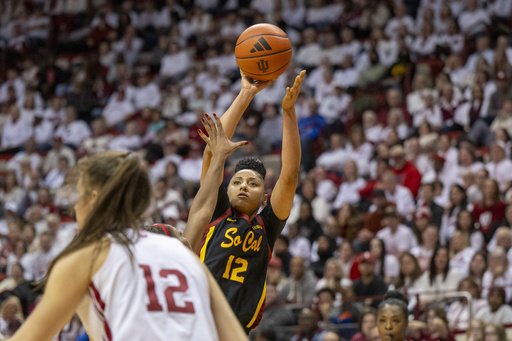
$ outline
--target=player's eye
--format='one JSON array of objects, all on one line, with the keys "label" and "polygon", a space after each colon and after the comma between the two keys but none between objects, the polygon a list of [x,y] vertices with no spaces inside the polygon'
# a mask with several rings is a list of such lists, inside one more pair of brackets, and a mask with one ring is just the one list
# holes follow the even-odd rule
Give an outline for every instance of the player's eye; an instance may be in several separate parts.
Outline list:
[{"label": "player's eye", "polygon": [[233,184],[236,185],[240,184],[240,181],[234,181]]}]

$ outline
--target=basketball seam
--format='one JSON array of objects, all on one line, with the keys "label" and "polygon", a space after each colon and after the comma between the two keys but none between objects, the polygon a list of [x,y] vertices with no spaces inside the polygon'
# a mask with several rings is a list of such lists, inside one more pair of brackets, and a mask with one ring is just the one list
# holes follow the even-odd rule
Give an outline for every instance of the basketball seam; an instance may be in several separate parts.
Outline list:
[{"label": "basketball seam", "polygon": [[291,48],[278,52],[270,53],[268,54],[255,56],[245,57],[236,57],[236,59],[248,59],[264,57],[270,56],[278,54],[292,50],[292,48]]},{"label": "basketball seam", "polygon": [[272,72],[268,73],[254,73],[248,72],[244,70],[242,71],[246,74],[261,76],[268,75],[275,73],[279,71],[284,67],[288,65],[291,62],[289,61],[286,63],[278,69]]},{"label": "basketball seam", "polygon": [[278,35],[274,34],[258,34],[246,38],[242,41],[241,42],[236,44],[235,46],[238,46],[247,40],[255,37],[262,36],[270,36],[284,38],[288,38],[287,35],[283,36]]}]

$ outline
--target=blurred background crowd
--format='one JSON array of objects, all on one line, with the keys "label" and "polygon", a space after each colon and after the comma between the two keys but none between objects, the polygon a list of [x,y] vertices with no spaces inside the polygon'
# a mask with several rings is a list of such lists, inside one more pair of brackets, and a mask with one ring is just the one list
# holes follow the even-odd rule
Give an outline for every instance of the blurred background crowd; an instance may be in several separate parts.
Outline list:
[{"label": "blurred background crowd", "polygon": [[[51,259],[72,239],[76,231],[72,208],[76,195],[76,162],[80,157],[111,149],[142,153],[154,187],[154,202],[149,213],[155,222],[166,222],[183,230],[191,202],[198,188],[204,143],[196,131],[203,113],[222,115],[239,92],[241,76],[234,57],[235,39],[250,25],[266,22],[282,27],[292,41],[294,57],[287,71],[273,84],[258,94],[238,125],[235,137],[251,143],[233,154],[225,167],[228,178],[236,161],[245,156],[261,157],[268,169],[266,186],[270,194],[279,170],[282,123],[280,101],[300,69],[309,71],[296,106],[303,154],[301,176],[293,208],[282,236],[277,240],[268,273],[266,311],[257,333],[251,336],[257,340],[377,340],[374,309],[388,288],[398,289],[409,295],[411,319],[408,334],[411,340],[452,340],[458,332],[473,341],[505,340],[502,324],[512,324],[512,159],[512,93],[511,0],[62,0],[0,0],[0,279],[0,335],[11,335],[31,311],[42,293],[31,283],[42,278]],[[81,327],[74,319],[62,334],[60,340],[74,340]]]}]

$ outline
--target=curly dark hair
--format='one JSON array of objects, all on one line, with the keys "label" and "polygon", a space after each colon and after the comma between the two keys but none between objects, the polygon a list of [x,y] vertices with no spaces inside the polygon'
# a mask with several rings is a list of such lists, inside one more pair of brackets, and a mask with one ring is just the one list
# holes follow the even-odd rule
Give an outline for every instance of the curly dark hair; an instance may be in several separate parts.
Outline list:
[{"label": "curly dark hair", "polygon": [[378,311],[380,312],[385,305],[390,305],[399,307],[403,314],[405,319],[407,319],[408,313],[408,307],[409,301],[407,297],[401,293],[397,291],[390,291],[384,296],[384,300],[379,304]]},{"label": "curly dark hair", "polygon": [[252,170],[261,175],[261,176],[264,181],[266,174],[266,169],[261,160],[258,159],[253,157],[245,157],[236,164],[235,169],[235,173],[239,172],[241,170],[247,169]]}]

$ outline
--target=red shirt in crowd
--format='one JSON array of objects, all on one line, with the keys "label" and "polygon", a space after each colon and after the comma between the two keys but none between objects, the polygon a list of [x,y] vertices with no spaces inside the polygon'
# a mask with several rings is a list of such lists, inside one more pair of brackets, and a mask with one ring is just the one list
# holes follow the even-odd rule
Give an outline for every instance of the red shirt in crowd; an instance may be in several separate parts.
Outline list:
[{"label": "red shirt in crowd", "polygon": [[422,176],[414,165],[410,161],[406,161],[403,168],[399,169],[392,168],[393,172],[397,175],[397,179],[398,183],[410,189],[414,198],[417,196],[419,188],[421,184],[421,180]]},{"label": "red shirt in crowd", "polygon": [[483,207],[481,203],[477,203],[474,205],[473,214],[475,220],[479,225],[479,229],[485,237],[486,242],[488,242],[492,236],[496,224],[504,218],[506,206],[502,201],[498,201],[495,205],[487,207]]}]

